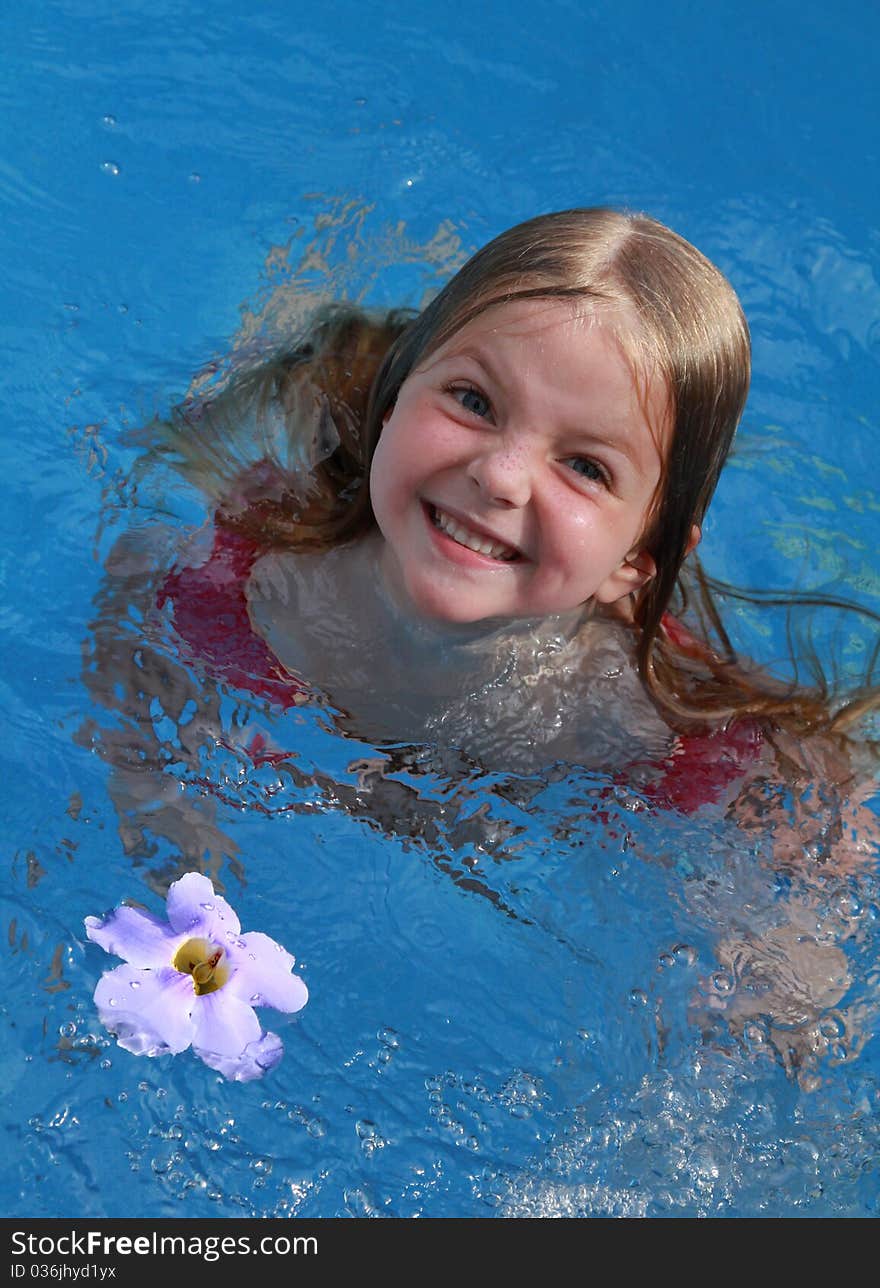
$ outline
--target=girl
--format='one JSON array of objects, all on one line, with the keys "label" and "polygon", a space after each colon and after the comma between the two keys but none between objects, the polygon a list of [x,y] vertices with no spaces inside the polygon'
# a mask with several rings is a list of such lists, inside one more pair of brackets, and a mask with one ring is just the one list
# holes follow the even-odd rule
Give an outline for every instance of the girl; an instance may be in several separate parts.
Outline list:
[{"label": "girl", "polygon": [[[846,800],[852,769],[843,733],[873,701],[868,690],[834,706],[825,689],[781,685],[735,657],[699,569],[689,583],[685,570],[741,415],[749,385],[749,334],[738,300],[723,275],[687,242],[651,218],[604,209],[581,209],[541,216],[505,232],[472,258],[419,316],[373,318],[339,307],[319,317],[306,341],[247,370],[212,399],[190,399],[160,428],[158,450],[210,494],[217,511],[211,551],[193,552],[161,589],[181,640],[219,676],[286,706],[306,699],[310,688],[330,695],[340,727],[373,741],[400,740],[458,749],[486,767],[528,772],[559,759],[626,773],[652,800],[691,810],[752,779],[744,820],[762,816],[761,787],[768,761],[783,763],[788,776],[821,775]],[[841,810],[829,836],[844,834]]]},{"label": "girl", "polygon": [[[737,297],[721,273],[683,239],[647,216],[588,208],[542,216],[505,232],[471,259],[420,315],[373,317],[343,306],[322,312],[301,342],[239,371],[211,396],[192,396],[152,433],[146,467],[163,457],[208,495],[214,518],[167,573],[136,532],[120,541],[110,559],[87,677],[94,698],[124,717],[120,728],[84,727],[81,738],[113,763],[110,786],[129,853],[150,853],[149,833],[172,842],[182,868],[218,868],[237,848],[217,827],[214,807],[225,786],[206,777],[200,753],[205,744],[231,749],[240,763],[271,767],[308,795],[287,809],[342,808],[396,835],[417,836],[456,882],[507,906],[467,858],[457,868],[449,855],[469,843],[477,854],[506,858],[514,827],[489,816],[484,783],[475,810],[469,783],[489,770],[497,797],[525,804],[553,766],[580,765],[602,773],[619,822],[620,805],[694,812],[712,804],[745,829],[771,838],[776,862],[810,873],[861,865],[877,846],[866,744],[847,735],[875,700],[870,688],[833,702],[826,687],[781,683],[734,655],[706,579],[693,563],[704,517],[743,410],[749,384],[750,336]],[[762,1009],[779,1021],[777,1049],[787,1067],[810,1071],[824,1046],[822,1018],[845,994],[849,981],[836,927],[819,933],[813,899],[800,894],[768,933],[730,933],[717,954],[758,983],[725,1003],[731,1028]],[[357,782],[304,768],[288,745],[271,746],[265,732],[228,730],[215,680],[255,695],[281,711],[306,703],[322,704],[339,730],[371,742],[382,755],[354,762]],[[418,779],[440,766],[444,790],[419,792]],[[845,1040],[857,1050],[864,1016]],[[604,820],[594,799],[585,817]]]}]

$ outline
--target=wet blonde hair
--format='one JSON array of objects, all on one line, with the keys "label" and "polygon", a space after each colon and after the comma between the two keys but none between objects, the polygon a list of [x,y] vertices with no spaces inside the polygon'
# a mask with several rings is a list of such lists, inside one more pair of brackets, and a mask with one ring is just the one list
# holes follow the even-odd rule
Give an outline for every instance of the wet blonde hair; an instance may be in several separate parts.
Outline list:
[{"label": "wet blonde hair", "polygon": [[[604,208],[582,208],[541,215],[505,231],[475,254],[418,316],[393,313],[378,319],[344,306],[323,312],[306,342],[264,364],[251,378],[253,398],[264,407],[276,399],[288,410],[291,434],[303,432],[294,423],[304,397],[317,399],[336,427],[336,446],[313,462],[307,488],[300,479],[241,505],[221,504],[221,520],[271,545],[317,550],[357,537],[374,524],[367,481],[372,457],[385,419],[408,375],[466,324],[495,306],[528,299],[570,300],[590,308],[607,308],[640,390],[659,377],[667,391],[671,436],[659,487],[642,543],[656,563],[657,573],[635,597],[632,616],[640,674],[655,702],[673,724],[714,723],[742,714],[776,718],[801,731],[839,726],[865,699],[832,714],[826,685],[785,685],[740,664],[725,633],[711,584],[695,561],[691,579],[682,570],[692,526],[701,524],[743,413],[750,381],[750,336],[740,303],[725,276],[685,239],[649,216]],[[703,639],[682,631],[668,613],[692,607]],[[620,325],[634,316],[636,326]]]}]

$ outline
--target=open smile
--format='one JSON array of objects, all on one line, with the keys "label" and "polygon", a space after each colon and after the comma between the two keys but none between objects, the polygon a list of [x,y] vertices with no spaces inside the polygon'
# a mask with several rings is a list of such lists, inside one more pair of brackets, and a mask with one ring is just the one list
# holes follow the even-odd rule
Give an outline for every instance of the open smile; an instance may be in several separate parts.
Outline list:
[{"label": "open smile", "polygon": [[509,563],[523,558],[520,552],[514,547],[500,541],[489,534],[469,526],[453,515],[426,501],[425,506],[430,521],[434,528],[438,530],[456,544],[488,559],[500,562]]}]

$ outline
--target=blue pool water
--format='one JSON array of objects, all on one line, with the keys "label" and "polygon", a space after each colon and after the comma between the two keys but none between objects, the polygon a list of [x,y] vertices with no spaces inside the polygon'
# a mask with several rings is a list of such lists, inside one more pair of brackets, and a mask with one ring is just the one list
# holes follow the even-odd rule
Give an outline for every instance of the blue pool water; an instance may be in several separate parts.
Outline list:
[{"label": "blue pool water", "polygon": [[[226,1083],[191,1055],[139,1060],[116,1047],[96,1018],[91,993],[109,960],[83,937],[82,919],[132,897],[156,911],[181,855],[160,827],[120,830],[110,766],[97,751],[113,719],[83,682],[83,649],[102,619],[104,560],[126,528],[161,532],[168,547],[203,517],[195,496],[132,483],[131,430],[180,397],[195,376],[262,325],[283,331],[305,294],[330,290],[372,303],[418,305],[467,252],[519,218],[575,204],[617,203],[646,209],[688,236],[728,272],[753,327],[755,378],[738,456],[726,471],[706,529],[705,565],[735,583],[833,590],[879,610],[877,92],[873,63],[880,17],[856,3],[712,6],[627,0],[612,6],[514,0],[391,7],[365,0],[299,9],[283,3],[95,4],[42,0],[4,13],[0,49],[3,368],[3,849],[3,1213],[26,1216],[877,1215],[880,1069],[877,863],[847,873],[774,868],[765,839],[715,816],[657,819],[598,774],[565,765],[534,777],[387,770],[378,807],[362,801],[354,762],[378,751],[339,736],[309,707],[284,715],[228,688],[217,696],[220,737],[206,734],[177,778],[176,799],[216,810],[208,864],[247,928],[265,931],[294,951],[312,998],[301,1014],[281,1021],[285,1059],[261,1083]],[[782,659],[785,624],[742,605],[731,623],[738,642],[755,657]],[[255,767],[232,749],[248,729],[295,750],[295,773]],[[871,632],[817,620],[816,637],[855,676]],[[786,973],[782,940],[808,941],[841,988],[810,988],[811,963]],[[200,689],[166,639],[150,640],[171,678]]]}]

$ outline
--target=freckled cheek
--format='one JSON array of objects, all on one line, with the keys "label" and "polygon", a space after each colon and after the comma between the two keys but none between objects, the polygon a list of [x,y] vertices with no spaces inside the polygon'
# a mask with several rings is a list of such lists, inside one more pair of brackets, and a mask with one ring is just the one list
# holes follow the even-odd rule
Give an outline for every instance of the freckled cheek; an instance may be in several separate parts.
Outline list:
[{"label": "freckled cheek", "polygon": [[563,495],[557,499],[550,512],[545,514],[541,527],[546,552],[566,564],[577,564],[580,559],[590,552],[595,553],[597,545],[603,537],[596,510],[578,503],[578,499]]},{"label": "freckled cheek", "polygon": [[564,539],[571,545],[577,544],[598,554],[603,551],[611,555],[621,550],[624,555],[631,550],[643,530],[645,516],[640,507],[632,506],[625,507],[612,503],[606,497],[596,500],[576,501],[560,508],[565,520]]},{"label": "freckled cheek", "polygon": [[400,481],[387,452],[381,442],[374,456],[370,474],[370,497],[375,517],[381,529],[388,536],[388,525],[393,518],[396,507],[395,499],[400,487]]},{"label": "freckled cheek", "polygon": [[373,511],[378,525],[386,540],[404,550],[412,536],[412,524],[421,512],[417,505],[424,492],[425,470],[417,468],[417,463],[395,459],[387,471],[383,467],[383,460],[374,458],[374,468],[371,474],[370,494]]},{"label": "freckled cheek", "polygon": [[459,465],[469,458],[474,449],[475,436],[452,419],[428,408],[419,418],[417,426],[408,437],[405,448],[410,458],[425,474]]},{"label": "freckled cheek", "polygon": [[463,433],[460,427],[431,409],[415,407],[411,409],[397,409],[386,425],[378,442],[374,463],[383,473],[408,484],[426,477],[460,459],[465,446]]}]

